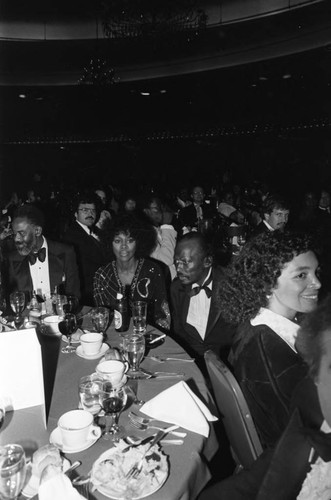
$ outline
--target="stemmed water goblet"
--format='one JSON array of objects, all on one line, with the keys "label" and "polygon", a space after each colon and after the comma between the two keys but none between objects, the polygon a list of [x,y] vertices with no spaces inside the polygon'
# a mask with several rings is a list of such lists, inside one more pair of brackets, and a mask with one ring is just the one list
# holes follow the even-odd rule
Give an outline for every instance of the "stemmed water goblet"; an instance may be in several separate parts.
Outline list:
[{"label": "stemmed water goblet", "polygon": [[119,426],[118,423],[119,417],[127,402],[127,394],[124,386],[118,387],[113,386],[110,381],[104,381],[102,388],[99,393],[100,404],[105,413],[105,427],[103,433],[103,438],[106,440],[110,440],[117,441],[124,436],[125,430],[124,428]]},{"label": "stemmed water goblet", "polygon": [[13,311],[15,313],[15,317],[14,321],[16,326],[20,325],[21,320],[21,316],[24,310],[25,306],[25,296],[24,292],[15,291],[17,292],[12,292],[10,295],[10,304]]},{"label": "stemmed water goblet", "polygon": [[125,357],[129,363],[130,367],[126,375],[130,378],[139,379],[146,378],[146,372],[140,369],[140,364],[144,356],[145,350],[145,338],[143,334],[134,333],[130,335],[127,335],[123,340],[123,353]]},{"label": "stemmed water goblet", "polygon": [[100,333],[105,334],[109,321],[109,316],[110,314],[108,309],[104,307],[96,307],[90,312],[90,316],[92,321],[93,326],[96,332]]},{"label": "stemmed water goblet", "polygon": [[61,349],[61,352],[67,354],[67,353],[71,353],[76,351],[76,347],[72,346],[71,341],[71,337],[73,333],[77,330],[77,324],[76,317],[75,315],[70,313],[66,313],[61,321],[59,322],[58,327],[60,332],[67,337],[68,341],[67,345]]},{"label": "stemmed water goblet", "polygon": [[4,500],[13,500],[18,498],[24,485],[26,473],[26,461],[24,449],[19,444],[9,444],[0,448],[0,498]]}]

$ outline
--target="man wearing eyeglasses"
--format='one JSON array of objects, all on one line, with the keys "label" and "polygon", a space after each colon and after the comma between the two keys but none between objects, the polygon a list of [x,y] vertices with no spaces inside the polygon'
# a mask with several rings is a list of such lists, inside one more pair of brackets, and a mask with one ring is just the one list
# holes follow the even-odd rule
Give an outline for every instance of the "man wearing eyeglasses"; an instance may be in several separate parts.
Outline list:
[{"label": "man wearing eyeglasses", "polygon": [[64,240],[72,244],[75,248],[80,275],[82,303],[86,305],[93,305],[93,278],[96,271],[100,266],[106,263],[106,257],[100,239],[100,230],[94,226],[98,217],[98,200],[94,193],[84,193],[79,195],[75,205],[75,210],[74,214],[75,220],[64,234]]}]

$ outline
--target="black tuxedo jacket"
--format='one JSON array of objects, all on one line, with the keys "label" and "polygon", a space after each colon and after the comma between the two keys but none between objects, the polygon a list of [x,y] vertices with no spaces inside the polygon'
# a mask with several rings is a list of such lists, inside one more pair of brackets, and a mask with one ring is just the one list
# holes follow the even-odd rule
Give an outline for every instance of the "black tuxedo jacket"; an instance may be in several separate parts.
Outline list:
[{"label": "black tuxedo jacket", "polygon": [[64,234],[63,240],[73,245],[75,249],[79,272],[81,287],[82,304],[90,305],[94,305],[93,296],[93,278],[97,269],[103,265],[109,260],[105,257],[102,245],[93,237],[87,234],[85,230],[75,221]]},{"label": "black tuxedo jacket", "polygon": [[[235,332],[235,328],[227,323],[222,317],[217,301],[217,290],[222,278],[222,270],[219,268],[212,268],[212,293],[211,302],[206,331],[205,339],[203,340],[196,329],[191,325],[186,322],[190,300],[189,293],[192,285],[184,286],[177,277],[171,284],[172,329],[173,335],[191,355],[203,357],[204,352],[209,349],[212,349],[220,355],[224,360],[232,341]],[[224,353],[220,352],[224,349]]]},{"label": "black tuxedo jacket", "polygon": [[[186,226],[191,226],[191,227],[196,225],[197,217],[197,213],[194,204],[187,207],[182,208],[179,213],[179,224],[181,227]],[[209,219],[213,217],[216,213],[214,209],[207,203],[203,203],[201,206],[203,214],[203,219]]]},{"label": "black tuxedo jacket", "polygon": [[[80,298],[80,285],[77,264],[75,254],[73,247],[59,242],[55,242],[47,239],[48,251],[48,256],[50,283],[51,291],[53,291],[55,286],[64,286],[64,290],[66,294],[72,294]],[[8,255],[8,294],[15,290],[33,293],[33,287],[28,258],[19,254],[16,249]]]},{"label": "black tuxedo jacket", "polygon": [[250,235],[250,237],[254,237],[260,234],[265,233],[269,233],[270,231],[270,230],[262,220],[255,228]]},{"label": "black tuxedo jacket", "polygon": [[[275,449],[264,452],[254,463],[251,469],[234,476],[207,489],[199,496],[198,500],[295,500],[301,490],[302,485],[310,469],[309,458],[314,441],[310,437],[303,425],[299,412],[295,411]],[[318,453],[314,457],[315,461]]]}]

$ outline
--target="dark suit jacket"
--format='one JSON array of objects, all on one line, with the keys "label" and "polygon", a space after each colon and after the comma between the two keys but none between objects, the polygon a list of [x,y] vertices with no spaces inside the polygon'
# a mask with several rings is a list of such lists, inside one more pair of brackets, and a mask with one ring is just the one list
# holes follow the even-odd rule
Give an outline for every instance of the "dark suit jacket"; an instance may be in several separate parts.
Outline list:
[{"label": "dark suit jacket", "polygon": [[[75,254],[73,247],[59,242],[55,242],[47,239],[50,283],[51,291],[53,291],[55,286],[64,286],[64,292],[67,294],[72,294],[80,298],[80,285],[77,264]],[[33,287],[28,258],[20,255],[16,250],[9,254],[8,259],[8,293],[17,290],[32,293]]]},{"label": "dark suit jacket", "polygon": [[262,220],[255,228],[252,232],[251,231],[250,237],[254,237],[260,234],[265,233],[269,233],[270,231],[270,230]]},{"label": "dark suit jacket", "polygon": [[88,235],[80,225],[75,221],[64,234],[63,240],[73,245],[75,249],[80,277],[82,302],[87,305],[94,305],[93,296],[93,278],[97,269],[106,263],[110,259],[106,259],[102,246],[96,239]]},{"label": "dark suit jacket", "polygon": [[310,468],[308,461],[313,443],[308,435],[302,429],[302,423],[299,412],[295,411],[290,421],[274,451],[269,450],[260,456],[249,471],[245,471],[207,489],[199,496],[198,500],[295,500],[300,492],[303,483]]},{"label": "dark suit jacket", "polygon": [[[187,226],[191,226],[191,227],[196,225],[197,217],[197,213],[194,204],[193,204],[180,210],[179,215],[179,223],[180,227]],[[203,219],[209,219],[213,217],[216,213],[214,209],[207,203],[203,203],[201,206],[203,213]]]},{"label": "dark suit jacket", "polygon": [[172,330],[174,336],[184,347],[191,355],[203,358],[204,351],[212,349],[220,355],[224,360],[224,356],[221,351],[224,347],[227,352],[232,340],[235,330],[233,326],[225,322],[221,315],[221,311],[218,306],[216,295],[219,284],[222,279],[222,270],[219,268],[212,268],[212,275],[213,280],[212,289],[212,296],[205,338],[203,341],[196,328],[186,322],[189,306],[190,298],[188,294],[191,289],[191,285],[187,286],[183,285],[177,277],[171,284]]}]

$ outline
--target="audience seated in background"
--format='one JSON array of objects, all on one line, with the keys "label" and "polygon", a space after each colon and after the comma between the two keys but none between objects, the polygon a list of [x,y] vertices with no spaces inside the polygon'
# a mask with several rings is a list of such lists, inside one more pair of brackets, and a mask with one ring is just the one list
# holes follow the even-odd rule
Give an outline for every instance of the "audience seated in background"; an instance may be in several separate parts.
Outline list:
[{"label": "audience seated in background", "polygon": [[99,306],[105,306],[114,309],[117,293],[121,293],[128,302],[142,300],[148,302],[148,322],[166,330],[170,329],[170,315],[164,276],[161,269],[157,263],[147,258],[156,244],[156,233],[152,225],[133,215],[121,215],[113,218],[107,229],[107,237],[109,253],[107,264],[99,268],[95,274],[94,281],[94,301]]},{"label": "audience seated in background", "polygon": [[307,367],[295,348],[295,340],[298,327],[298,313],[307,313],[316,308],[321,283],[318,278],[319,264],[314,251],[314,245],[309,237],[276,231],[259,235],[248,242],[229,267],[226,279],[222,281],[218,294],[220,309],[225,320],[239,325],[236,337],[233,343],[230,359],[233,366],[235,375],[242,389],[256,426],[263,447],[273,446],[288,422],[291,396],[297,384],[306,375]]},{"label": "audience seated in background", "polygon": [[94,193],[79,193],[75,201],[74,212],[75,220],[64,233],[63,240],[73,245],[75,249],[79,270],[81,285],[81,300],[84,305],[93,305],[93,278],[96,271],[99,267],[107,261],[107,259],[103,245],[99,228],[95,227],[95,223],[98,218],[97,209],[98,203],[98,199]]},{"label": "audience seated in background", "polygon": [[303,415],[298,409],[294,411],[288,424],[274,450],[269,450],[260,456],[250,469],[207,488],[201,493],[198,500],[319,500],[331,498],[331,476],[330,472],[331,462],[331,375],[330,371],[331,359],[331,295],[315,310],[307,316],[297,334],[297,345],[309,368],[311,378],[316,382],[310,385],[315,394],[312,400],[306,398],[306,404],[307,408],[316,401],[321,410],[324,420],[321,426],[315,427],[308,424]]},{"label": "audience seated in background", "polygon": [[177,277],[171,284],[172,329],[174,337],[180,342],[191,355],[196,358],[200,366],[204,369],[204,362],[203,355],[206,350],[213,349],[224,359],[227,355],[233,338],[234,328],[225,322],[222,316],[222,311],[218,306],[217,289],[222,286],[223,274],[221,268],[213,267],[213,250],[201,233],[192,232],[183,236],[177,244],[175,252],[175,264],[177,272]]},{"label": "audience seated in background", "polygon": [[205,194],[204,189],[200,186],[195,186],[192,191],[191,197],[194,203],[179,210],[178,223],[183,233],[188,232],[199,227],[199,222],[204,219],[212,219],[215,215],[215,211],[210,204],[205,203]]},{"label": "audience seated in background", "polygon": [[13,216],[12,228],[14,241],[16,249],[8,255],[7,293],[14,291],[22,291],[31,296],[33,291],[42,296],[50,297],[56,286],[60,292],[80,296],[80,285],[77,264],[74,250],[72,246],[46,239],[43,235],[44,217],[41,211],[33,205],[29,204],[19,207]]}]

